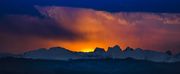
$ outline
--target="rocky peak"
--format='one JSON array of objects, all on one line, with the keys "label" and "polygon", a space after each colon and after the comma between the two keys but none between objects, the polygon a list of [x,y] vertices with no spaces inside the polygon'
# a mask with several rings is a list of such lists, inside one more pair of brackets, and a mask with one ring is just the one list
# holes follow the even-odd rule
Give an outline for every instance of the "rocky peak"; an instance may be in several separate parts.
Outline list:
[{"label": "rocky peak", "polygon": [[124,50],[127,51],[133,51],[135,49],[128,47]]},{"label": "rocky peak", "polygon": [[118,53],[122,51],[122,49],[117,45],[113,46],[115,47],[109,47],[107,52],[112,53],[117,53],[118,51]]},{"label": "rocky peak", "polygon": [[96,47],[94,51],[94,53],[105,53],[105,50],[102,48]]},{"label": "rocky peak", "polygon": [[172,55],[172,52],[169,50],[165,52],[166,54],[171,55]]}]

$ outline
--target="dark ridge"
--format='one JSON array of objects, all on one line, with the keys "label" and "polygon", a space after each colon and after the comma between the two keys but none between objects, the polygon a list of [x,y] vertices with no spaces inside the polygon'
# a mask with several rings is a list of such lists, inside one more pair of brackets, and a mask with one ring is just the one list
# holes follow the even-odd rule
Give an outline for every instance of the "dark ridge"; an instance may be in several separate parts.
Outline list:
[{"label": "dark ridge", "polygon": [[6,58],[0,59],[0,74],[40,74],[38,73],[47,74],[82,74],[80,73],[89,74],[119,74],[123,73],[130,74],[134,73],[143,74],[178,74],[180,73],[179,68],[180,70],[180,62],[176,63],[158,63],[147,61],[135,60],[130,58],[124,59],[101,59],[77,60],[63,61],[45,60],[38,60],[28,59],[18,58],[14,58],[10,57],[12,58]]}]

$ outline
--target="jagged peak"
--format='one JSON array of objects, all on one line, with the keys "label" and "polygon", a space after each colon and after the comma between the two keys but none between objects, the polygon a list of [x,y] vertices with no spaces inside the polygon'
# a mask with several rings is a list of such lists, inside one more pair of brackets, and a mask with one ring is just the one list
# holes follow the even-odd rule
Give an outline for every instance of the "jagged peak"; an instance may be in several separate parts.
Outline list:
[{"label": "jagged peak", "polygon": [[105,52],[104,48],[102,48],[96,47],[94,51],[95,52]]},{"label": "jagged peak", "polygon": [[112,48],[119,49],[121,50],[120,46],[118,45],[116,45]]},{"label": "jagged peak", "polygon": [[172,55],[172,52],[169,50],[168,49],[165,53],[169,55]]},{"label": "jagged peak", "polygon": [[133,51],[134,49],[128,46],[124,51]]},{"label": "jagged peak", "polygon": [[116,45],[112,47],[109,47],[107,52],[112,52],[113,51],[117,52],[121,52],[122,50],[119,45]]}]

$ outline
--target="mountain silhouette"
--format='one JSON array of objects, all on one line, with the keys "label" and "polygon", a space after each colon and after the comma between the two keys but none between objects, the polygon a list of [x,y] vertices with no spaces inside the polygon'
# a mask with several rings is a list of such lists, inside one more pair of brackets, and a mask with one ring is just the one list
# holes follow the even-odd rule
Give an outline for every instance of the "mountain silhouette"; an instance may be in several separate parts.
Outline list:
[{"label": "mountain silhouette", "polygon": [[60,47],[53,47],[48,49],[42,48],[35,50],[26,52],[15,57],[26,58],[35,59],[39,59],[56,60],[63,60],[80,59],[105,59],[109,58],[116,59],[125,59],[130,58],[138,60],[143,60],[157,62],[180,62],[180,54],[172,55],[171,51],[163,52],[159,52],[150,50],[146,50],[139,48],[134,49],[129,47],[128,47],[124,50],[121,49],[120,46],[116,45],[113,47],[109,47],[107,51],[106,51],[102,48],[96,47],[98,48],[95,48],[94,52],[77,52],[71,51],[68,49]]},{"label": "mountain silhouette", "polygon": [[68,50],[68,49],[63,48],[59,47],[52,47],[54,48],[46,49],[43,48],[32,51],[27,52],[22,55],[23,58],[27,58],[38,59],[45,59],[60,60],[67,60],[72,58],[76,58],[79,57],[75,54],[73,54],[73,52]]}]

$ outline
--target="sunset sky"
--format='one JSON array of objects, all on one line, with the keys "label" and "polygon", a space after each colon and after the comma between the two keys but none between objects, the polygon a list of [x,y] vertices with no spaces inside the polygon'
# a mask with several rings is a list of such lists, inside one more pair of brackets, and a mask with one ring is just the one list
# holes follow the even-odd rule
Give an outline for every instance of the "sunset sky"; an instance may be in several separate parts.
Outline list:
[{"label": "sunset sky", "polygon": [[[76,2],[72,0],[67,1],[63,0],[46,0],[42,1],[38,0],[27,0],[27,2],[20,0],[12,0],[14,1],[6,0],[2,0],[0,3],[0,20],[0,52],[21,53],[27,51],[34,50],[39,48],[64,47],[73,51],[81,51],[86,52],[93,51],[97,47],[101,47],[106,49],[111,46],[118,45],[123,49],[129,46],[133,48],[141,48],[149,50],[164,51],[170,50],[176,53],[180,52],[180,8],[176,7],[180,6],[180,1],[176,0],[153,0],[149,1],[141,0],[115,0],[111,2],[107,0],[77,0]],[[88,5],[85,1],[89,1]]]}]

